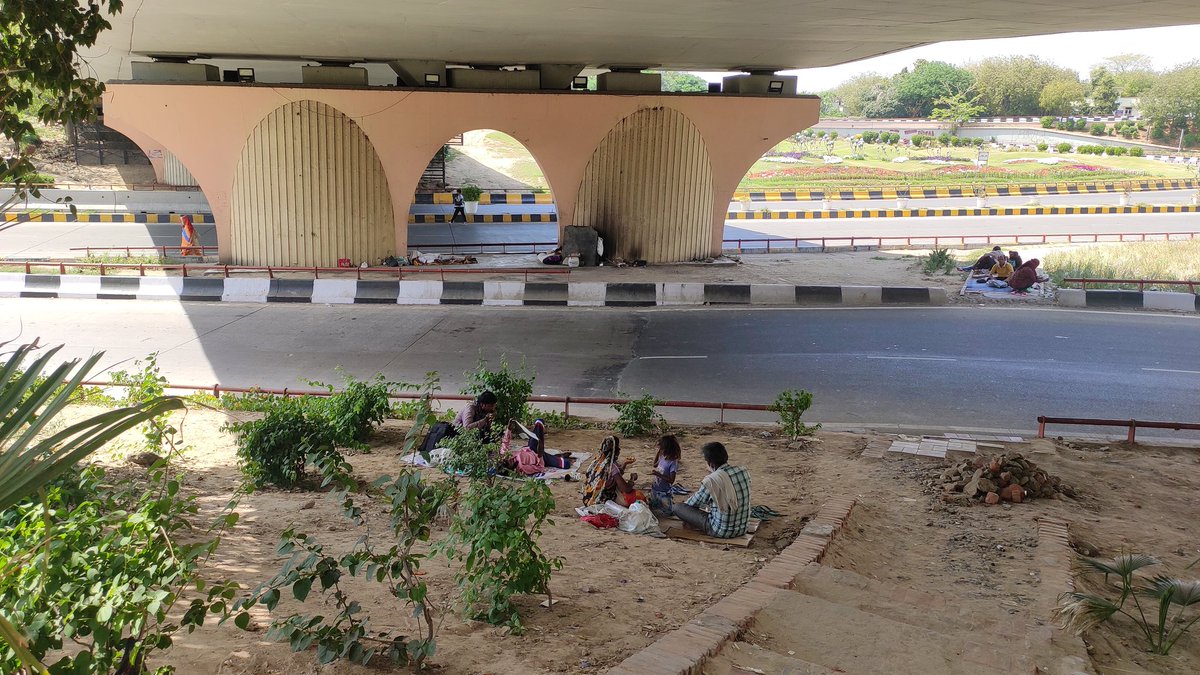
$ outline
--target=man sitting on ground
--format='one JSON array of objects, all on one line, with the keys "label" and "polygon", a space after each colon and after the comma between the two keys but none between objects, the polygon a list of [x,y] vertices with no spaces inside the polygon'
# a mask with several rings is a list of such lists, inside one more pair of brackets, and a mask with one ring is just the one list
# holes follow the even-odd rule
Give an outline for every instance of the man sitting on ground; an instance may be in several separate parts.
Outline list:
[{"label": "man sitting on ground", "polygon": [[746,534],[751,511],[750,476],[744,467],[728,465],[728,452],[720,442],[709,442],[702,447],[702,454],[711,472],[703,479],[699,488],[686,502],[673,508],[673,514],[691,528],[717,538],[735,538]]}]

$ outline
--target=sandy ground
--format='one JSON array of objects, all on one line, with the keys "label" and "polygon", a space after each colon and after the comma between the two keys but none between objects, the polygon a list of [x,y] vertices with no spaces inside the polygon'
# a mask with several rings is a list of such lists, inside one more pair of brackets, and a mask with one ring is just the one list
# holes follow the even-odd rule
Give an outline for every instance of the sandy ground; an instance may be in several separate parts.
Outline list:
[{"label": "sandy ground", "polygon": [[[861,499],[849,531],[836,542],[825,563],[909,587],[944,594],[955,604],[986,614],[1029,612],[1038,593],[1035,518],[1047,514],[1071,521],[1075,536],[1107,557],[1126,550],[1153,553],[1166,561],[1161,570],[1178,573],[1200,554],[1192,525],[1200,515],[1197,451],[1108,445],[1099,447],[1041,441],[1010,445],[1079,490],[1079,500],[1045,500],[999,507],[955,507],[940,503],[930,471],[940,472],[944,460],[911,457],[868,460],[858,456],[871,436],[821,432],[813,443],[791,443],[765,428],[708,426],[677,429],[684,448],[679,484],[695,488],[704,474],[697,450],[707,440],[724,441],[734,462],[748,467],[753,477],[753,503],[771,506],[784,515],[764,524],[750,549],[737,549],[596,530],[578,520],[572,509],[579,504],[579,483],[555,482],[556,517],[539,542],[548,554],[566,559],[551,585],[558,604],[551,610],[536,607],[542,598],[519,599],[527,632],[521,636],[459,617],[453,608],[453,571],[441,558],[426,564],[428,582],[444,616],[434,663],[446,673],[599,673],[683,623],[747,580],[798,533],[806,520],[831,495],[853,495]],[[205,575],[211,579],[232,578],[249,589],[272,576],[280,563],[273,553],[280,531],[295,524],[333,550],[343,550],[359,536],[329,499],[315,492],[262,490],[240,500],[241,521],[226,537]],[[271,617],[260,607],[253,612],[258,631],[213,626],[177,638],[174,647],[157,661],[174,665],[182,675],[210,673],[233,675],[400,672],[389,667],[317,666],[314,653],[297,653],[264,637]],[[233,438],[219,428],[229,415],[206,410],[189,411],[183,429],[189,451],[181,461],[187,489],[200,496],[206,508],[218,509],[239,485]],[[1133,625],[1120,622],[1092,631],[1086,636],[1098,673],[1200,671],[1200,636],[1182,639],[1169,659],[1141,653]],[[405,423],[389,420],[372,441],[372,452],[348,455],[356,476],[367,481],[395,471]],[[348,587],[379,627],[405,627],[409,611],[360,581]],[[551,431],[550,447],[593,452],[606,432],[599,430]],[[646,475],[653,457],[652,438],[625,440],[623,451],[638,458],[634,470]],[[328,611],[315,592],[302,607],[288,598],[275,613]],[[431,480],[443,477],[434,470],[425,470]]]},{"label": "sandy ground", "polygon": [[156,182],[153,168],[149,165],[76,165],[74,157],[74,153],[61,127],[39,127],[44,142],[33,159],[38,171],[54,176],[58,182],[82,184],[127,186],[152,184]]}]

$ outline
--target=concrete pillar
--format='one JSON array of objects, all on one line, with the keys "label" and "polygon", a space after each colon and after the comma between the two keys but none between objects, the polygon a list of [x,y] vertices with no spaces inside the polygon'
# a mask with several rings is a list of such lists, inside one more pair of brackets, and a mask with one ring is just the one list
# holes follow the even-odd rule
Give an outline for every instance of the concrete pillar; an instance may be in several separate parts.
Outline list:
[{"label": "concrete pillar", "polygon": [[[542,168],[553,193],[561,225],[595,221],[597,200],[621,198],[623,212],[637,217],[617,224],[629,241],[639,242],[639,257],[651,260],[689,259],[705,248],[692,243],[708,236],[707,254],[718,254],[728,203],[745,172],[771,146],[818,121],[819,101],[816,97],[727,96],[577,92],[469,92],[437,87],[419,89],[290,87],[283,85],[214,86],[202,84],[111,83],[104,96],[106,124],[132,137],[139,133],[165,144],[192,173],[207,197],[216,219],[221,260],[234,261],[231,205],[243,152],[256,129],[274,111],[293,102],[311,101],[328,106],[358,128],[368,141],[353,147],[374,148],[392,207],[392,252],[407,251],[407,214],[422,171],[436,150],[449,138],[472,129],[497,129],[522,142]],[[639,168],[651,180],[636,194],[621,195],[620,177],[599,166],[587,168],[597,156],[620,156],[623,162],[653,160],[658,168]],[[650,147],[640,151],[617,138],[636,128]],[[704,197],[704,182],[710,183],[708,219],[694,213]],[[378,179],[355,175],[353,184],[380,186]],[[239,218],[236,227],[258,227],[256,220]],[[674,219],[684,207],[689,213],[686,227]],[[304,136],[292,130],[279,137],[297,142]],[[302,196],[281,190],[274,195],[285,201]],[[374,166],[364,162],[352,171],[370,174]],[[589,197],[587,204],[576,206],[581,194]],[[271,173],[290,165],[275,162]],[[268,179],[278,182],[286,177],[275,174]]]}]

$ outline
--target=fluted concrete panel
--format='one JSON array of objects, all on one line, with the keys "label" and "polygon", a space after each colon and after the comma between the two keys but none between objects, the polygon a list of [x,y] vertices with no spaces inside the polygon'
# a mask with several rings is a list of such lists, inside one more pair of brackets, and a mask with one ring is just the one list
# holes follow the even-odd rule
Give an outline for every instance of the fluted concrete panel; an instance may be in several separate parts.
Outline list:
[{"label": "fluted concrete panel", "polygon": [[263,265],[334,266],[339,258],[377,263],[380,258],[393,253],[395,244],[392,205],[384,170],[370,141],[355,122],[333,107],[307,99],[277,108],[261,121],[247,139],[236,169],[231,201],[232,258],[233,264]]},{"label": "fluted concrete panel", "polygon": [[164,151],[164,179],[167,184],[175,186],[198,186],[198,183],[194,177],[177,157],[169,151]]},{"label": "fluted concrete panel", "polygon": [[605,240],[606,254],[630,260],[643,259],[653,262],[681,261],[710,255],[713,223],[713,186],[711,162],[704,140],[695,126],[685,115],[671,108],[661,106],[644,108],[626,117],[611,130],[593,153],[582,180],[573,224],[594,227]]}]

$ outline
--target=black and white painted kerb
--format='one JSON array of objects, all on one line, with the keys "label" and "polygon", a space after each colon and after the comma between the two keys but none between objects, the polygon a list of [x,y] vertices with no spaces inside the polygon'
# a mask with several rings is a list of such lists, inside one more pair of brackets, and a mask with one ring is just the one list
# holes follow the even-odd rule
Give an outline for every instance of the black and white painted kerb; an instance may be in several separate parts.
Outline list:
[{"label": "black and white painted kerb", "polygon": [[267,303],[447,305],[607,307],[708,306],[762,305],[767,306],[830,306],[941,305],[947,302],[946,291],[940,288],[860,286],[798,286],[778,284],[694,283],[647,283],[484,281],[383,281],[344,279],[302,279],[61,276],[0,273],[0,297],[84,298]]},{"label": "black and white painted kerb", "polygon": [[1200,295],[1188,292],[1142,291],[1122,290],[1096,290],[1060,289],[1056,291],[1059,305],[1095,309],[1147,309],[1186,312],[1200,312]]}]

